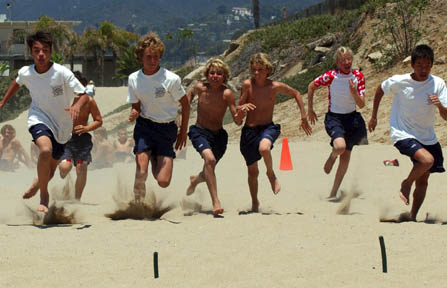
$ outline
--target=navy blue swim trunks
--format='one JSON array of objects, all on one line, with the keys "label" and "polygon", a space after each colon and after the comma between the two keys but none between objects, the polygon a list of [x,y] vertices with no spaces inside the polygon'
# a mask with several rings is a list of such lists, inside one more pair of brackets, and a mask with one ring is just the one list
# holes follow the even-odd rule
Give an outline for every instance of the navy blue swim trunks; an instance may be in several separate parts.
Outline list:
[{"label": "navy blue swim trunks", "polygon": [[42,124],[36,124],[29,128],[29,132],[31,133],[33,140],[34,144],[38,138],[42,136],[46,136],[50,138],[52,145],[52,158],[56,160],[61,160],[62,155],[64,154],[64,150],[65,144],[61,144],[56,141],[52,132],[46,125]]},{"label": "navy blue swim trunks", "polygon": [[153,156],[165,156],[175,158],[176,156],[174,149],[174,144],[177,138],[177,126],[174,121],[167,123],[158,123],[140,116],[137,118],[133,136],[135,141],[135,146],[133,150],[134,154],[150,151]]},{"label": "navy blue swim trunks", "polygon": [[262,158],[261,154],[259,152],[259,145],[262,139],[266,138],[270,140],[272,144],[271,149],[273,149],[273,144],[276,140],[280,134],[280,125],[278,124],[271,123],[266,125],[252,127],[246,126],[243,127],[242,130],[240,142],[240,150],[246,162],[247,166],[249,166],[254,163],[258,161]]},{"label": "navy blue swim trunks", "polygon": [[91,151],[93,147],[92,138],[89,133],[85,133],[80,135],[73,134],[71,139],[65,144],[65,150],[63,155],[60,159],[65,160],[72,161],[75,166],[76,166],[78,162],[82,162],[86,161],[90,163],[92,159],[91,155]]},{"label": "navy blue swim trunks", "polygon": [[433,145],[425,145],[413,138],[409,138],[398,141],[393,145],[398,149],[400,153],[409,157],[413,163],[418,162],[413,157],[417,150],[424,148],[432,155],[434,159],[434,163],[430,170],[431,173],[441,173],[445,172],[443,165],[443,158],[442,149],[439,142]]},{"label": "navy blue swim trunks", "polygon": [[355,111],[350,113],[344,114],[329,112],[326,114],[324,122],[327,134],[331,137],[330,145],[333,146],[333,141],[337,138],[344,138],[346,143],[346,149],[350,151],[352,150],[354,145],[364,145],[368,144],[367,136],[367,132],[365,122],[363,118],[359,112]]},{"label": "navy blue swim trunks", "polygon": [[225,152],[227,148],[228,139],[228,135],[226,131],[222,128],[220,130],[214,131],[203,128],[196,125],[191,125],[189,128],[188,136],[197,152],[201,154],[203,150],[207,149],[211,149],[217,162],[221,159]]}]

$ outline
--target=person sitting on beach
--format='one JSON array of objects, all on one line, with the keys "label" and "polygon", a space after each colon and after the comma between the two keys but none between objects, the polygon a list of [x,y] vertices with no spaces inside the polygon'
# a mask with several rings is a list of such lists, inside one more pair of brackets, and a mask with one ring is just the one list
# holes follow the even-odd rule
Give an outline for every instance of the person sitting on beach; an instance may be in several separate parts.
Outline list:
[{"label": "person sitting on beach", "polygon": [[[129,75],[127,102],[132,104],[128,122],[136,121],[134,132],[135,147],[133,152],[136,156],[136,170],[134,186],[135,201],[138,202],[145,197],[146,191],[145,183],[148,173],[149,160],[151,159],[152,173],[159,186],[164,188],[170,185],[173,168],[173,161],[176,155],[173,149],[174,141],[176,151],[186,145],[190,106],[179,76],[158,65],[165,50],[165,45],[154,32],[150,32],[139,39],[135,53],[138,60],[143,63],[143,68]],[[175,121],[179,102],[181,106],[182,122],[179,131]]]},{"label": "person sitting on beach", "polygon": [[257,162],[263,157],[267,170],[267,176],[270,182],[272,190],[275,195],[280,191],[280,184],[273,170],[272,161],[271,150],[275,141],[280,133],[280,124],[273,124],[273,114],[276,97],[279,93],[292,97],[296,100],[301,113],[301,120],[298,125],[304,130],[307,135],[311,134],[312,130],[307,120],[306,113],[301,95],[298,91],[283,83],[277,81],[273,81],[267,78],[273,73],[273,66],[267,55],[263,53],[257,53],[251,57],[249,66],[252,74],[252,78],[244,81],[238,107],[239,113],[247,113],[246,118],[244,128],[243,126],[240,142],[240,151],[245,159],[248,170],[248,180],[249,188],[252,200],[252,211],[257,212],[260,204],[257,196],[258,192],[258,176],[259,172]]},{"label": "person sitting on beach", "polygon": [[335,198],[349,165],[352,150],[354,145],[358,145],[367,144],[367,134],[365,121],[360,113],[356,111],[356,107],[363,108],[365,104],[365,80],[363,74],[358,70],[352,69],[353,53],[349,48],[341,47],[335,52],[334,59],[338,68],[327,72],[313,80],[308,86],[308,115],[310,123],[314,125],[317,118],[313,108],[313,99],[314,91],[319,87],[324,86],[328,86],[329,90],[329,110],[326,114],[324,123],[326,131],[331,138],[331,142],[332,150],[324,165],[324,172],[329,175],[335,162],[339,156],[339,163],[329,198]]},{"label": "person sitting on beach", "polygon": [[93,136],[92,143],[93,141],[92,158],[92,162],[90,166],[93,169],[97,169],[108,168],[112,167],[115,159],[115,155],[113,146],[108,139],[108,135],[107,131],[104,127],[100,127],[93,132]]},{"label": "person sitting on beach", "polygon": [[21,162],[25,165],[30,168],[32,167],[32,163],[30,158],[24,149],[19,140],[14,139],[16,135],[16,131],[14,127],[10,124],[6,124],[1,128],[0,147],[0,170],[7,171],[13,171],[19,167]]},{"label": "person sitting on beach", "polygon": [[411,65],[414,72],[401,75],[394,75],[383,82],[378,87],[375,94],[372,115],[368,125],[370,132],[374,131],[377,124],[377,116],[379,105],[383,95],[394,94],[390,118],[391,138],[394,145],[400,153],[409,157],[414,164],[408,176],[401,182],[400,197],[406,206],[411,202],[409,198],[413,182],[415,187],[413,194],[413,204],[408,217],[415,222],[417,214],[424,200],[426,194],[430,173],[444,173],[442,149],[435,134],[434,123],[437,109],[443,119],[447,121],[447,89],[444,80],[430,73],[434,60],[433,50],[428,45],[419,45],[411,52]]},{"label": "person sitting on beach", "polygon": [[191,195],[199,183],[206,182],[210,193],[213,207],[213,214],[218,215],[223,213],[223,209],[217,195],[217,186],[215,172],[216,165],[224,154],[226,150],[228,139],[228,134],[223,128],[223,120],[228,107],[234,120],[237,125],[241,125],[243,113],[237,114],[234,95],[232,91],[224,85],[228,80],[230,76],[230,72],[226,63],[221,60],[216,58],[212,58],[206,64],[202,74],[207,78],[205,82],[199,81],[195,85],[187,94],[190,104],[196,95],[198,96],[197,111],[197,119],[196,124],[190,126],[188,135],[194,147],[202,157],[204,161],[203,169],[199,174],[190,176],[190,185],[187,190],[186,194]]},{"label": "person sitting on beach", "polygon": [[115,151],[115,161],[118,162],[129,162],[133,161],[135,157],[132,153],[132,150],[135,145],[133,139],[128,137],[126,128],[120,128],[117,133],[117,138],[114,142],[113,144]]},{"label": "person sitting on beach", "polygon": [[[102,117],[100,112],[94,99],[89,96],[89,101],[85,104],[81,110],[78,118],[73,125],[72,137],[66,144],[63,156],[61,157],[62,161],[59,165],[60,176],[64,179],[72,169],[73,165],[75,165],[77,178],[75,184],[75,199],[80,200],[87,181],[87,172],[89,163],[92,161],[91,151],[93,146],[91,134],[87,132],[93,131],[102,126]],[[90,114],[92,116],[93,122],[89,123],[88,122]],[[79,79],[82,81],[82,74]]]},{"label": "person sitting on beach", "polygon": [[[52,39],[49,33],[39,31],[27,37],[27,43],[30,50],[30,54],[34,61],[33,65],[23,67],[19,70],[17,79],[13,80],[5,96],[0,103],[0,109],[17,92],[21,85],[25,85],[29,89],[32,102],[29,110],[28,127],[34,141],[39,147],[39,158],[37,164],[37,171],[38,177],[34,179],[32,185],[22,198],[32,198],[40,188],[40,204],[37,211],[47,213],[49,201],[48,184],[52,178],[64,152],[64,145],[70,139],[74,121],[76,121],[84,104],[88,102],[88,96],[85,92],[85,88],[73,74],[70,70],[59,64],[50,62],[52,51]],[[79,97],[78,101],[74,102],[75,96]]]}]

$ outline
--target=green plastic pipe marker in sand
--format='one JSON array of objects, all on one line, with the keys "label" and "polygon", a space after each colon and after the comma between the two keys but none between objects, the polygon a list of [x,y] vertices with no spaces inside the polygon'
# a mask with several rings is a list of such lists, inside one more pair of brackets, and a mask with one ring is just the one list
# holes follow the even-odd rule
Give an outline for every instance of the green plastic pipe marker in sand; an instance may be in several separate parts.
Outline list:
[{"label": "green plastic pipe marker in sand", "polygon": [[382,262],[383,273],[387,273],[387,262],[385,246],[384,240],[383,236],[379,236],[379,240],[381,248]]},{"label": "green plastic pipe marker in sand", "polygon": [[158,261],[158,252],[154,252],[153,257],[154,273],[154,277],[155,279],[159,278]]}]

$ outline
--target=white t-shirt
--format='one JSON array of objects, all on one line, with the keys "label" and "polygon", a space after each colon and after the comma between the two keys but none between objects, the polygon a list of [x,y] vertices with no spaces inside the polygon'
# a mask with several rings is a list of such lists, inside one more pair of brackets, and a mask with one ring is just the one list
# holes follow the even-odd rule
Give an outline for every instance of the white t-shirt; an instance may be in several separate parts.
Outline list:
[{"label": "white t-shirt", "polygon": [[334,113],[345,114],[356,111],[356,103],[351,93],[350,88],[349,80],[353,80],[356,85],[358,94],[363,97],[365,93],[365,81],[363,73],[358,70],[353,70],[348,74],[344,74],[338,69],[334,69],[323,74],[314,80],[315,87],[325,86],[329,86],[329,111]]},{"label": "white t-shirt", "polygon": [[145,75],[141,69],[133,73],[129,76],[128,87],[128,92],[127,103],[136,103],[141,102],[141,109],[140,116],[152,120],[156,122],[165,123],[173,121],[177,117],[178,101],[185,95],[185,91],[181,84],[181,80],[179,76],[172,72],[164,68],[160,68],[158,72],[152,75]]},{"label": "white t-shirt", "polygon": [[429,95],[433,94],[437,95],[442,105],[447,107],[447,91],[445,83],[441,78],[433,75],[429,75],[428,79],[422,82],[413,80],[410,73],[402,75],[395,75],[383,82],[381,86],[386,96],[393,93],[394,97],[391,110],[390,120],[391,136],[393,144],[401,140],[409,138],[413,138],[425,145],[433,145],[438,142],[434,130],[435,116],[437,112],[437,107],[430,102]]},{"label": "white t-shirt", "polygon": [[86,92],[89,96],[94,97],[95,95],[95,86],[92,84],[87,84],[86,87]]},{"label": "white t-shirt", "polygon": [[32,102],[29,110],[28,119],[28,128],[38,124],[44,124],[51,130],[57,142],[61,144],[65,143],[70,139],[73,126],[73,122],[69,112],[64,110],[72,105],[74,99],[77,94],[85,93],[85,88],[78,80],[70,70],[54,62],[46,73],[38,73],[35,69],[34,65],[22,67],[19,71],[16,81],[20,86],[24,85],[29,89]]}]

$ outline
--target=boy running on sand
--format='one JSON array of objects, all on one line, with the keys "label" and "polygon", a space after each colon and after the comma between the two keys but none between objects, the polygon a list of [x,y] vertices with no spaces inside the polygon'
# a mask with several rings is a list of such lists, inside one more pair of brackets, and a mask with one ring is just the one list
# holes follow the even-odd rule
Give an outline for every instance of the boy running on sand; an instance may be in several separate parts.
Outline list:
[{"label": "boy running on sand", "polygon": [[32,163],[30,158],[24,149],[19,140],[14,139],[16,135],[16,131],[14,127],[10,124],[6,124],[1,128],[0,147],[0,170],[9,171],[13,171],[19,167],[19,161],[23,163],[30,168],[32,167]]},{"label": "boy running on sand", "polygon": [[[48,183],[53,176],[56,169],[64,152],[64,145],[70,139],[74,121],[78,119],[82,107],[88,100],[88,96],[85,92],[85,88],[76,78],[70,70],[59,64],[50,62],[52,51],[52,41],[50,33],[38,32],[27,37],[27,43],[30,48],[30,54],[33,58],[34,64],[30,66],[24,66],[19,70],[17,78],[12,82],[0,104],[0,109],[17,91],[23,84],[29,89],[32,100],[29,112],[28,121],[29,132],[32,134],[33,140],[39,147],[40,152],[37,165],[38,178],[34,179],[33,186],[40,188],[40,204],[37,210],[47,214],[49,200]],[[23,198],[30,198],[39,190],[30,188]],[[80,98],[74,103],[76,94]]]},{"label": "boy running on sand", "polygon": [[230,76],[229,68],[221,59],[213,58],[206,63],[203,73],[207,81],[203,82],[199,81],[187,94],[190,104],[195,96],[198,95],[197,114],[197,119],[196,124],[189,127],[189,137],[194,147],[201,155],[204,161],[203,169],[199,174],[190,176],[190,185],[187,190],[186,194],[191,195],[199,183],[206,182],[210,193],[213,207],[213,214],[218,215],[223,213],[223,209],[217,195],[217,185],[216,181],[215,168],[218,162],[224,154],[226,150],[228,139],[228,134],[223,128],[223,119],[228,106],[235,123],[238,125],[242,124],[243,113],[237,114],[234,95],[232,91],[224,85],[228,80]]},{"label": "boy running on sand", "polygon": [[[129,75],[128,95],[127,102],[132,104],[129,119],[130,123],[136,119],[136,124],[134,130],[134,137],[135,143],[134,152],[136,156],[136,170],[134,188],[136,202],[145,197],[146,189],[145,182],[147,178],[149,160],[151,160],[152,172],[160,187],[167,187],[171,180],[175,155],[173,147],[175,141],[175,150],[186,146],[186,136],[190,107],[179,76],[168,70],[158,65],[165,50],[165,46],[155,33],[151,32],[139,39],[135,54],[138,60],[143,63],[143,68]],[[182,122],[179,132],[175,122],[179,101],[182,108]]]},{"label": "boy running on sand", "polygon": [[434,123],[437,109],[443,119],[447,121],[447,89],[444,81],[440,78],[430,74],[434,59],[433,49],[426,45],[419,45],[412,52],[411,59],[412,73],[401,75],[394,75],[383,82],[378,87],[375,94],[372,115],[368,125],[369,131],[373,132],[377,124],[377,112],[383,95],[394,94],[390,118],[391,136],[393,144],[401,154],[406,155],[412,160],[413,166],[407,178],[402,181],[400,191],[400,197],[405,204],[409,205],[409,197],[413,183],[416,183],[413,195],[413,204],[409,216],[411,220],[416,221],[416,217],[425,197],[430,173],[444,173],[442,150],[434,131]]},{"label": "boy running on sand", "polygon": [[367,133],[365,123],[360,113],[356,111],[356,107],[363,108],[365,104],[365,80],[363,74],[358,70],[352,69],[353,53],[349,48],[343,47],[339,47],[333,57],[338,68],[327,72],[317,78],[308,85],[308,115],[311,125],[315,124],[316,115],[313,109],[313,99],[314,91],[319,87],[324,86],[328,86],[329,90],[329,108],[324,121],[326,131],[331,138],[332,151],[324,165],[324,172],[329,175],[336,160],[339,156],[339,163],[329,198],[335,198],[339,188],[348,168],[351,154],[354,145],[358,145],[367,144]]},{"label": "boy running on sand", "polygon": [[[88,164],[92,161],[91,152],[93,146],[91,134],[87,132],[93,131],[102,126],[102,117],[95,101],[90,95],[88,101],[83,107],[80,112],[78,119],[74,121],[72,133],[72,138],[66,143],[64,155],[60,158],[63,160],[59,165],[59,169],[61,178],[65,178],[71,170],[73,165],[75,165],[77,176],[75,186],[75,199],[80,200],[87,181],[87,174]],[[93,122],[89,123],[88,122],[90,114],[92,116]]]},{"label": "boy running on sand", "polygon": [[260,204],[257,196],[258,190],[258,176],[259,172],[257,162],[263,157],[267,170],[267,176],[270,182],[272,190],[275,195],[280,191],[280,184],[273,170],[272,161],[271,150],[275,141],[280,133],[280,124],[273,124],[273,114],[276,97],[279,93],[295,98],[301,113],[300,126],[308,136],[313,131],[308,123],[304,106],[300,93],[286,84],[268,79],[267,77],[271,75],[273,71],[273,66],[267,55],[263,53],[257,53],[251,57],[250,64],[250,68],[253,78],[243,81],[241,96],[238,109],[247,114],[244,127],[242,129],[240,144],[240,150],[246,162],[248,169],[248,181],[252,202],[252,211],[257,212]]}]

